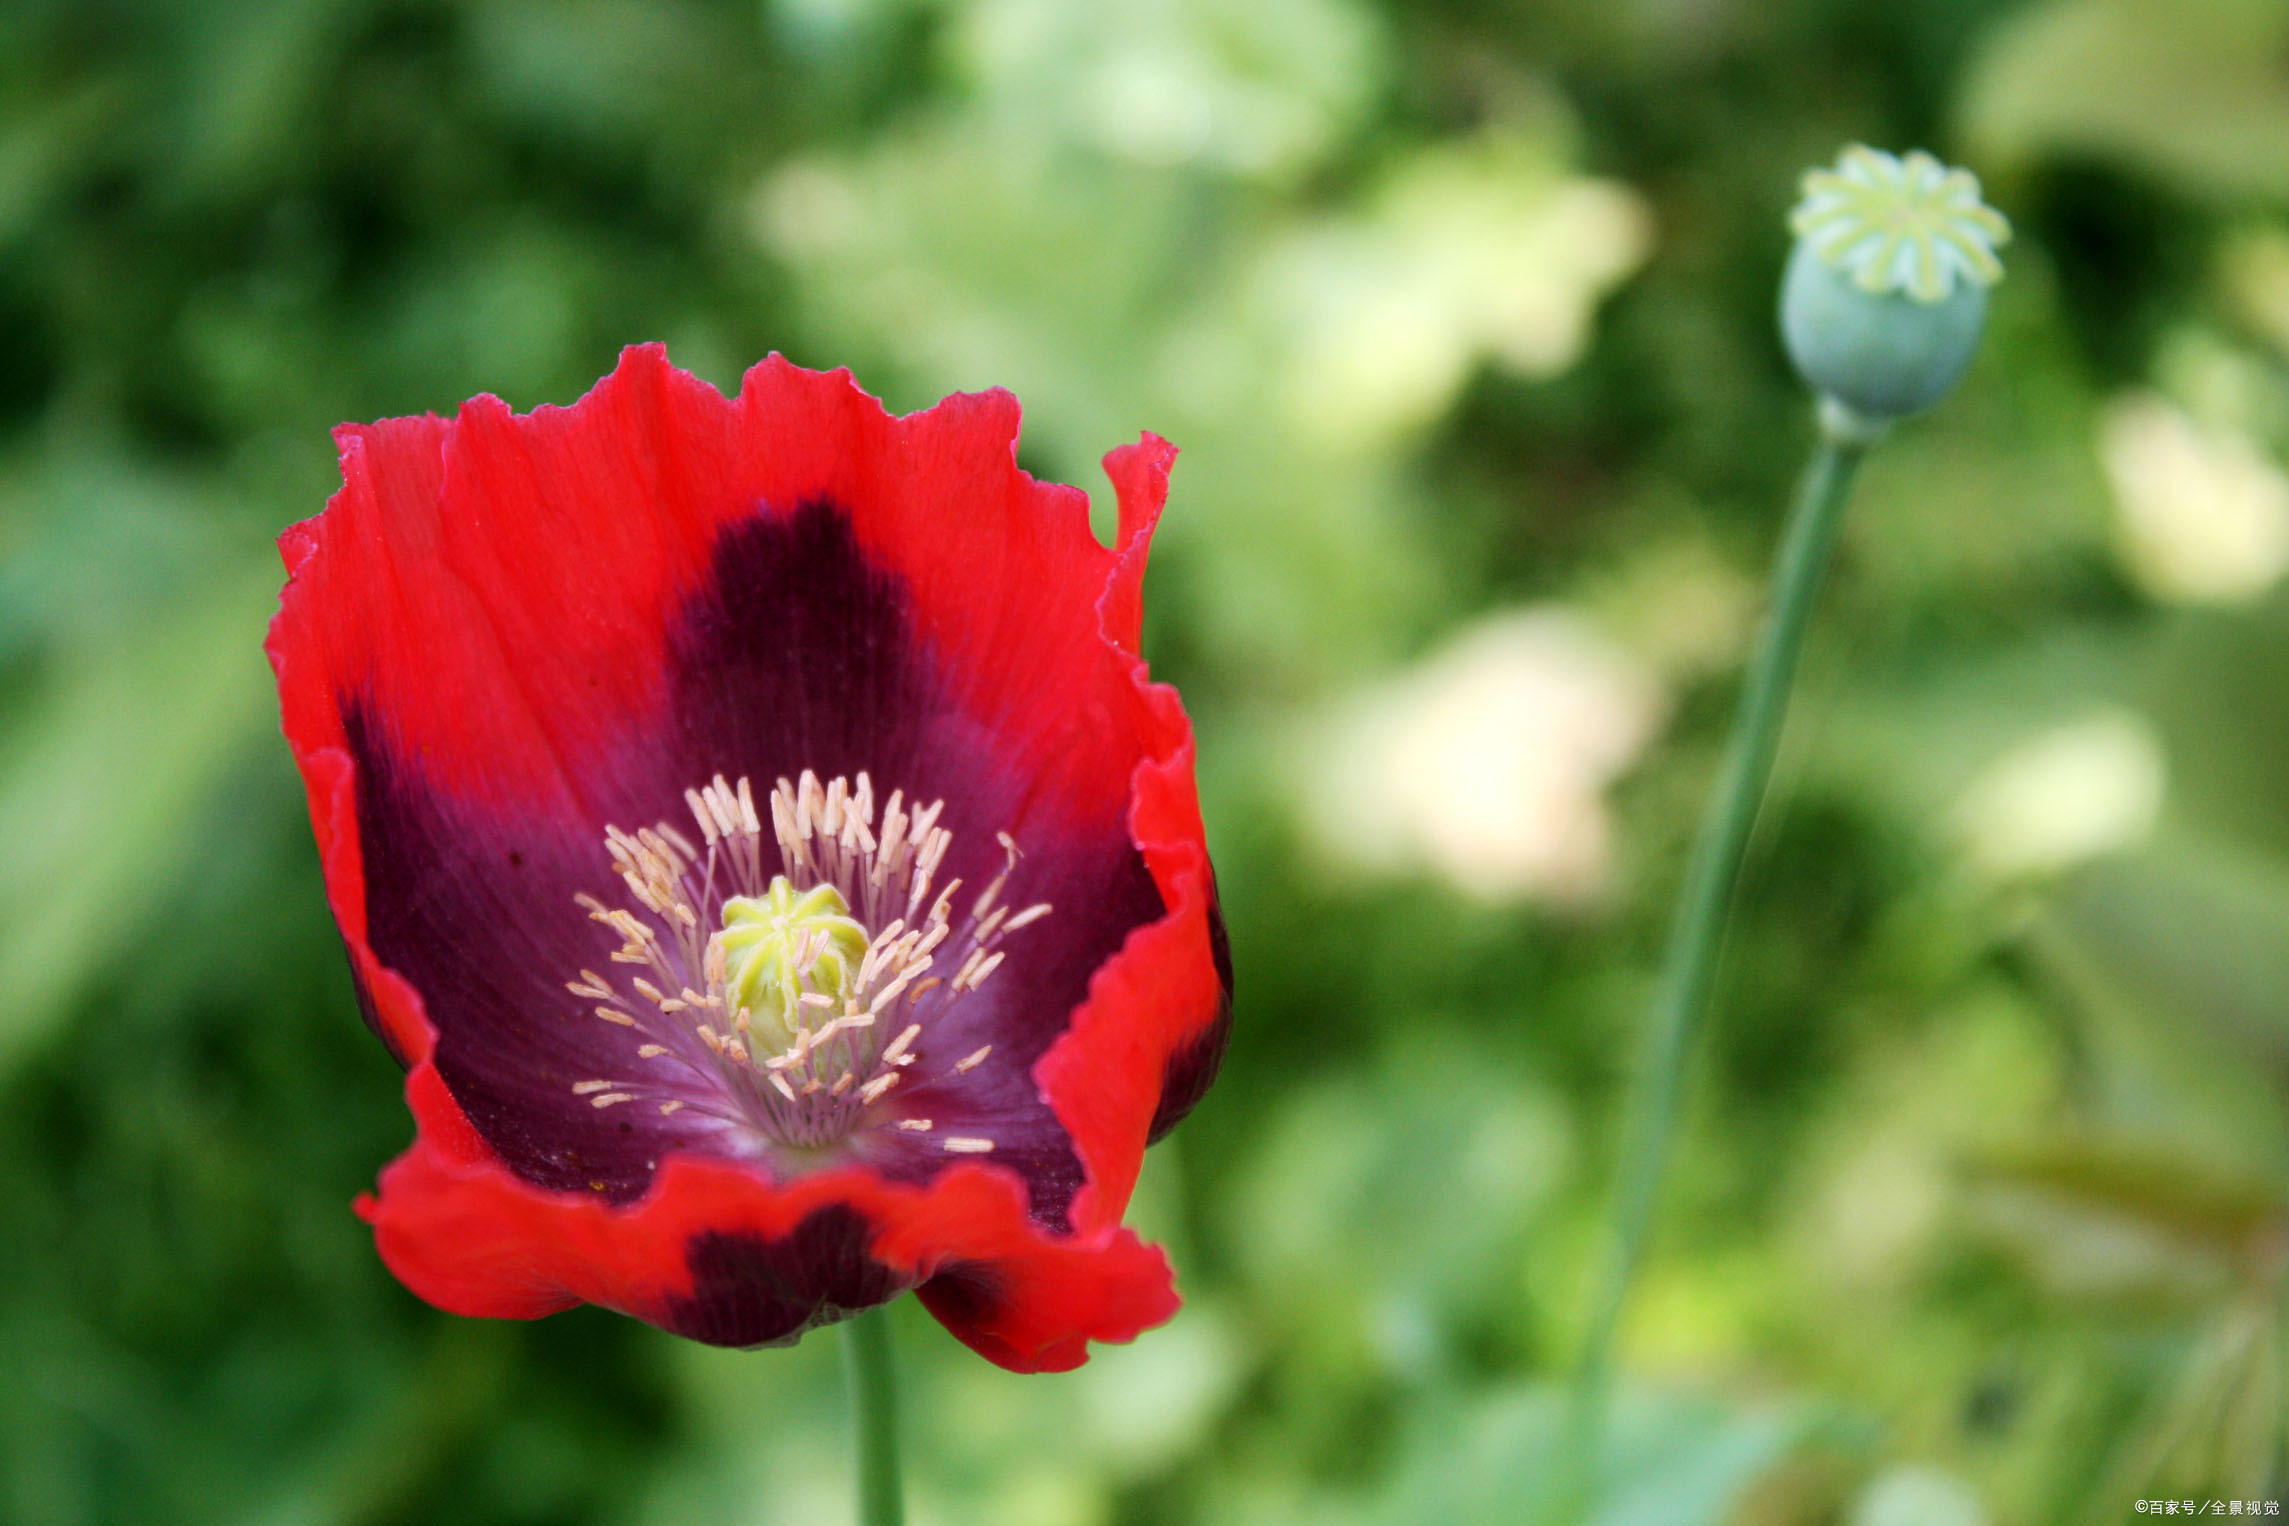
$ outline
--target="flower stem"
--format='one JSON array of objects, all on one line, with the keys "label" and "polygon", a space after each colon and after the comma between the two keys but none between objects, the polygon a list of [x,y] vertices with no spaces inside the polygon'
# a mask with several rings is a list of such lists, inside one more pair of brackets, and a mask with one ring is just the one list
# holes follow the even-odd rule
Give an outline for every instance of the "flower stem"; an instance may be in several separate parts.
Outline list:
[{"label": "flower stem", "polygon": [[897,1433],[897,1397],[888,1305],[844,1321],[845,1351],[855,1466],[859,1526],[901,1526],[904,1517]]},{"label": "flower stem", "polygon": [[1831,424],[1824,432],[1799,488],[1776,560],[1769,611],[1744,681],[1719,780],[1701,825],[1683,882],[1647,1035],[1643,1065],[1634,1085],[1610,1222],[1610,1256],[1583,1343],[1569,1408],[1559,1520],[1580,1519],[1596,1469],[1612,1387],[1616,1333],[1647,1241],[1678,1122],[1689,1063],[1707,1010],[1717,960],[1745,851],[1768,783],[1804,638],[1856,469],[1872,440]]}]

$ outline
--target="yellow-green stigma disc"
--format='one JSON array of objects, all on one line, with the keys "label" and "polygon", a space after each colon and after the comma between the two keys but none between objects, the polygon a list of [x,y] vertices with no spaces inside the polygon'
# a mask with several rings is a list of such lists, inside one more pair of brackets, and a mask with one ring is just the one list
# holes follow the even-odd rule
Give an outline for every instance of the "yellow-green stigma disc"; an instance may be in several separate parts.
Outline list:
[{"label": "yellow-green stigma disc", "polygon": [[[820,884],[798,892],[785,876],[777,876],[762,896],[729,898],[722,906],[723,931],[716,935],[725,959],[725,994],[733,1015],[741,1006],[748,1010],[751,1033],[767,1049],[781,1050],[792,1044],[799,1028],[814,1027],[837,1013],[854,983],[869,944],[867,930],[851,916],[845,899],[832,885]],[[806,994],[826,1000],[804,1004]]]}]

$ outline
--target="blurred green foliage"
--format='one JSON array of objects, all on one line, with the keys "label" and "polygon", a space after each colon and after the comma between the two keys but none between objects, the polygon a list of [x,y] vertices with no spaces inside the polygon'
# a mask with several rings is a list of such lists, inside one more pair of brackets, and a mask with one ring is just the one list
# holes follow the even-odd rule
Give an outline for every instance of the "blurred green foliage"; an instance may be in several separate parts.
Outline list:
[{"label": "blurred green foliage", "polygon": [[589,1309],[530,1326],[454,1321],[394,1285],[346,1205],[409,1133],[391,1064],[357,1021],[259,652],[278,528],[326,499],[333,422],[449,408],[474,391],[562,404],[645,338],[724,387],[766,350],[856,370],[897,408],[996,383],[1026,400],[1028,466],[1095,487],[1095,454],[1149,426],[1185,447],[1151,589],[1148,651],[1192,706],[1241,986],[1231,1063],[1208,1104],[1149,1164],[1137,1215],[1176,1255],[1190,1303],[1175,1324],[1064,1378],[1012,1378],[902,1314],[918,1520],[1068,1523],[1519,1520],[1543,1479],[1651,961],[1713,758],[1777,510],[1810,431],[1771,322],[1794,176],[1852,138],[1965,158],[2019,225],[1985,353],[1960,396],[1878,455],[1856,506],[1741,909],[1713,1046],[1626,1349],[1630,1373],[1601,1522],[2110,1523],[2145,1496],[2289,1499],[2283,1423],[2289,1216],[2289,595],[2289,21],[2276,0],[1554,0],[1139,0],[11,0],[0,16],[0,1181],[0,1518],[34,1521],[833,1521],[847,1502],[833,1344],[715,1353]]}]

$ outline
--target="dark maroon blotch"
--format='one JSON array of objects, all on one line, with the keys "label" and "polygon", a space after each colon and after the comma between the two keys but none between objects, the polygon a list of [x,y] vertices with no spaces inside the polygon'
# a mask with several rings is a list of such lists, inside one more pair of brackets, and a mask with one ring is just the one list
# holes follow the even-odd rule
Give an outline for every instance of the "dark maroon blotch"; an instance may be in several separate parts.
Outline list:
[{"label": "dark maroon blotch", "polygon": [[694,1283],[690,1297],[670,1299],[660,1323],[675,1332],[707,1344],[741,1348],[790,1343],[810,1329],[879,1305],[905,1291],[912,1283],[871,1258],[871,1225],[857,1210],[838,1204],[810,1212],[788,1235],[773,1240],[754,1233],[705,1233],[692,1237],[685,1252]]}]

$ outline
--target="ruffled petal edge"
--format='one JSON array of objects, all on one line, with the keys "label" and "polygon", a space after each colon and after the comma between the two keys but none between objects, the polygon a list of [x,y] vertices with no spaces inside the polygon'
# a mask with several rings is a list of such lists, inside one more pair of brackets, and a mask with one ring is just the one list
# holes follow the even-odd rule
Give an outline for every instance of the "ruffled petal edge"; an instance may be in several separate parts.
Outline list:
[{"label": "ruffled petal edge", "polygon": [[[1119,1225],[1176,1058],[1222,1032],[1229,983],[1214,953],[1219,925],[1193,776],[1191,727],[1172,688],[1150,682],[1138,653],[1145,554],[1164,502],[1173,447],[1152,435],[1105,458],[1121,507],[1118,545],[1109,552],[1087,534],[1085,494],[1036,482],[1015,466],[1017,408],[1005,393],[955,397],[924,413],[893,421],[843,373],[807,373],[773,356],[750,372],[738,402],[750,422],[835,413],[870,412],[918,451],[932,451],[931,425],[970,438],[957,453],[972,457],[980,425],[998,434],[1009,503],[1039,515],[1020,535],[1055,563],[1100,558],[1099,633],[1126,677],[1143,753],[1129,779],[1128,825],[1169,911],[1137,928],[1098,972],[1067,1030],[1034,1069],[1045,1099],[1072,1136],[1088,1180],[1072,1210],[1073,1233],[1057,1236],[1027,1217],[1024,1185],[1006,1168],[964,1162],[919,1188],[891,1184],[852,1170],[777,1185],[734,1162],[672,1154],[643,1198],[622,1207],[526,1184],[501,1164],[452,1097],[430,1061],[435,1039],[415,989],[377,961],[368,945],[354,775],[314,615],[320,522],[307,520],[280,537],[290,576],[267,648],[280,682],[284,725],[305,779],[327,887],[370,1021],[403,1064],[418,1137],[359,1206],[387,1263],[414,1292],[455,1313],[532,1318],[587,1300],[674,1328],[674,1302],[692,1294],[688,1244],[695,1233],[782,1235],[812,1212],[838,1204],[860,1215],[873,1232],[869,1253],[979,1353],[1013,1370],[1056,1370],[1080,1364],[1090,1340],[1125,1340],[1171,1316],[1178,1304],[1165,1257]],[[436,468],[424,475],[436,492],[455,425],[508,412],[486,398],[451,423],[429,416],[342,431],[346,495],[378,491],[361,477],[369,444]],[[618,370],[572,410],[545,410],[558,430],[609,387],[690,388],[656,345],[628,350]]]}]

